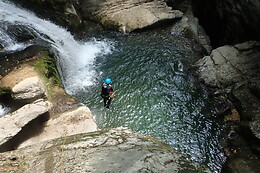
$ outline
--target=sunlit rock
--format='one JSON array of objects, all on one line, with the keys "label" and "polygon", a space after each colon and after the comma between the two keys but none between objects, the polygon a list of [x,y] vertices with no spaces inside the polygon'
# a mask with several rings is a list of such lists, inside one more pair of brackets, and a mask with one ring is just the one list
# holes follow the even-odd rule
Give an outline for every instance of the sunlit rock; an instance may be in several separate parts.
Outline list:
[{"label": "sunlit rock", "polygon": [[27,78],[23,80],[13,87],[12,90],[14,99],[29,101],[31,101],[30,102],[42,97],[45,93],[44,85],[42,83],[39,78],[39,77],[36,76],[34,77]]},{"label": "sunlit rock", "polygon": [[35,103],[28,104],[24,106],[16,111],[6,115],[5,116],[0,118],[0,149],[2,152],[2,145],[5,143],[20,132],[24,126],[25,126],[30,122],[40,116],[47,112],[51,109],[52,105],[49,101],[45,101],[41,99],[34,102]]},{"label": "sunlit rock", "polygon": [[141,29],[152,25],[156,23],[177,18],[181,18],[183,14],[181,11],[176,10],[172,10],[172,8],[167,6],[166,3],[158,0],[128,0],[124,1],[118,0],[111,0],[97,1],[85,0],[82,7],[83,11],[83,15],[96,21],[100,23],[104,26],[108,28],[119,30],[123,32],[130,32],[136,29]]},{"label": "sunlit rock", "polygon": [[77,108],[55,116],[48,120],[44,126],[44,128],[40,134],[31,138],[24,142],[19,146],[19,148],[38,143],[48,140],[77,134],[91,132],[99,130],[93,118],[93,116],[89,109],[85,106],[81,106]]},{"label": "sunlit rock", "polygon": [[[197,163],[193,163],[186,157],[180,153],[174,150],[167,145],[150,136],[134,132],[125,128],[115,128],[117,129],[106,130],[63,137],[58,139],[46,141],[41,143],[16,150],[11,153],[7,152],[0,155],[2,162],[2,169],[9,167],[9,169],[22,171],[33,172],[90,172],[94,173],[107,172],[123,172],[127,173],[138,172],[159,172],[163,173],[176,172],[202,172],[206,173],[211,171],[202,165]],[[13,164],[10,167],[10,162],[14,163],[21,162],[24,164]],[[13,162],[9,158],[15,158]]]}]

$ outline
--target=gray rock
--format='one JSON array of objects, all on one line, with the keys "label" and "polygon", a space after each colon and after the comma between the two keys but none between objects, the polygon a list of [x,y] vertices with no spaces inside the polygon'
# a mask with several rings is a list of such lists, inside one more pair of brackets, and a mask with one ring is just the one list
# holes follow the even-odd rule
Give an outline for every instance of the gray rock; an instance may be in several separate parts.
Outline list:
[{"label": "gray rock", "polygon": [[258,115],[254,117],[252,121],[251,120],[249,127],[250,125],[250,129],[256,138],[257,137],[259,140],[260,138],[260,115]]},{"label": "gray rock", "polygon": [[39,77],[34,76],[36,77],[33,77],[27,78],[23,80],[16,85],[12,88],[13,96],[14,99],[21,100],[25,101],[30,102],[34,101],[44,96],[45,95],[45,91],[44,86],[39,78]]},{"label": "gray rock", "polygon": [[158,22],[161,22],[167,20],[171,20],[177,18],[181,18],[183,14],[182,12],[177,10],[173,10],[165,4],[167,3],[157,0],[123,0],[125,1],[119,0],[100,0],[96,1],[90,0],[85,0],[82,5],[83,13],[85,16],[100,23],[107,28],[119,30],[123,32],[130,32],[136,29],[141,29],[152,25]]},{"label": "gray rock", "polygon": [[208,168],[196,163],[192,163],[189,159],[165,144],[148,135],[145,135],[134,132],[125,128],[115,128],[117,129],[106,130],[66,137],[48,141],[27,147],[8,153],[0,154],[3,169],[10,165],[10,158],[18,158],[12,163],[17,162],[21,164],[13,165],[12,170],[16,170],[30,172],[73,172],[77,173],[88,172],[96,173],[105,172],[121,172],[125,173],[142,172],[160,172],[164,173],[179,172],[210,172]]},{"label": "gray rock", "polygon": [[182,19],[173,26],[172,31],[173,34],[180,34],[188,38],[190,38],[194,39],[204,47],[204,48],[209,55],[212,49],[212,48],[210,45],[210,40],[209,38],[202,27],[200,26],[197,18],[190,12],[187,12]]},{"label": "gray rock", "polygon": [[224,46],[213,50],[210,56],[207,56],[200,60],[196,62],[195,66],[199,67],[198,68],[198,73],[199,79],[203,80],[206,84],[211,86],[218,87],[226,87],[234,84],[240,82],[245,81],[260,74],[260,69],[258,68],[260,65],[259,56],[260,58],[260,50],[259,52],[260,43],[252,41],[253,42],[248,42],[241,44],[233,46]]},{"label": "gray rock", "polygon": [[232,125],[231,127],[237,129],[235,133],[239,134],[228,140],[228,145],[230,148],[230,152],[227,160],[223,166],[222,172],[249,172],[256,173],[260,171],[259,162],[259,142],[255,139],[260,137],[260,131],[259,127],[260,119],[260,98],[260,68],[259,70],[260,62],[259,60],[260,56],[260,43],[255,41],[247,42],[233,46],[226,46],[220,47],[212,51],[211,55],[205,57],[197,62],[196,65],[198,68],[198,77],[208,85],[215,87],[229,89],[229,95],[239,112],[241,123]]},{"label": "gray rock", "polygon": [[5,116],[0,118],[0,148],[1,150],[1,146],[21,131],[23,127],[36,118],[45,113],[51,109],[52,105],[49,101],[38,100],[33,103],[29,104],[28,104],[24,106],[16,111],[6,115]]}]

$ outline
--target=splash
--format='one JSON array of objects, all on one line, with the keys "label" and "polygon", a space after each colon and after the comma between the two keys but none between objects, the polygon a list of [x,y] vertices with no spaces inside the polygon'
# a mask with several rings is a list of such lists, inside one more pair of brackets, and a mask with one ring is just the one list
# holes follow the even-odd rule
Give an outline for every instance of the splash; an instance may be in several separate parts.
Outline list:
[{"label": "splash", "polygon": [[10,112],[10,108],[8,107],[6,107],[1,104],[0,105],[0,117],[4,116],[5,115],[9,112]]}]

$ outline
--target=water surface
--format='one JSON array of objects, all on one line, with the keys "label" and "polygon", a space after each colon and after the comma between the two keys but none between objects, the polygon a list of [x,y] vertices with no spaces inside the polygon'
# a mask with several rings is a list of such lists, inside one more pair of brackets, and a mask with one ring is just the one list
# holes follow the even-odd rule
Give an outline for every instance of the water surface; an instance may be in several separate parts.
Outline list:
[{"label": "water surface", "polygon": [[[113,43],[112,53],[96,57],[93,67],[97,74],[92,80],[94,81],[93,85],[73,91],[76,97],[90,108],[96,119],[99,128],[110,128],[124,126],[136,131],[147,134],[151,134],[166,142],[172,147],[185,153],[190,155],[192,159],[208,165],[215,171],[219,171],[223,159],[223,155],[220,149],[218,137],[221,129],[221,124],[218,120],[214,118],[214,112],[213,101],[209,97],[206,90],[199,84],[193,76],[189,66],[195,62],[199,54],[195,49],[192,42],[184,38],[172,35],[167,31],[157,31],[150,31],[125,35],[121,34],[107,34],[106,39]],[[107,77],[110,77],[117,97],[112,101],[111,109],[103,108],[103,104],[100,94],[102,81]]]}]

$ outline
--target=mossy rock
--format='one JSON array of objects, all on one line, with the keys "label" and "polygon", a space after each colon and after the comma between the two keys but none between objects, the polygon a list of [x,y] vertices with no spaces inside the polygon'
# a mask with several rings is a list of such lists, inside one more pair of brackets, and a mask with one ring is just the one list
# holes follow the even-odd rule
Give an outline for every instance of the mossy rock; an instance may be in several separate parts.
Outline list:
[{"label": "mossy rock", "polygon": [[11,88],[7,87],[0,87],[0,101],[4,100],[2,101],[4,101],[11,98]]}]

